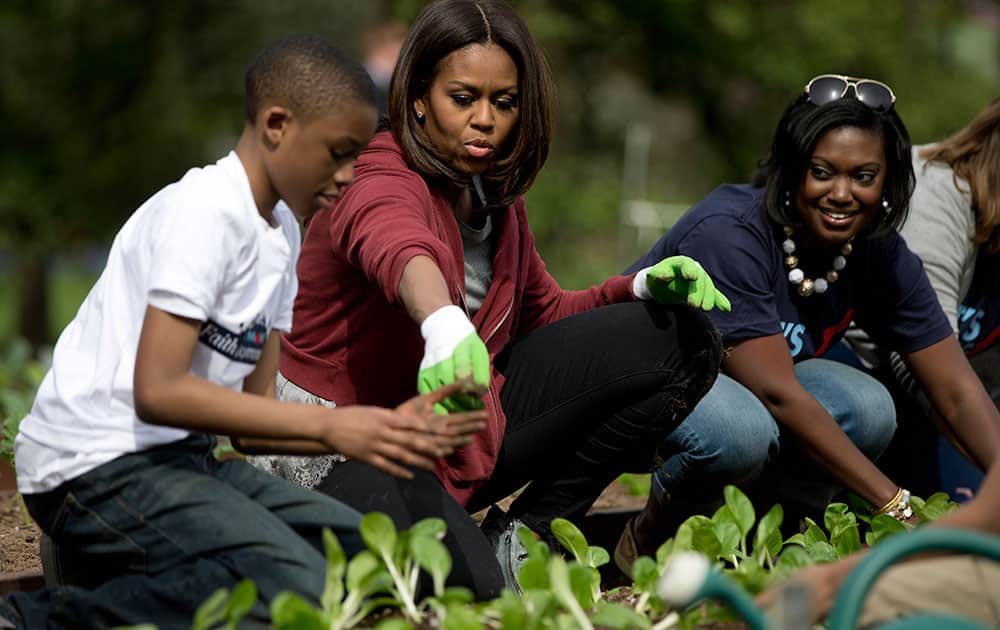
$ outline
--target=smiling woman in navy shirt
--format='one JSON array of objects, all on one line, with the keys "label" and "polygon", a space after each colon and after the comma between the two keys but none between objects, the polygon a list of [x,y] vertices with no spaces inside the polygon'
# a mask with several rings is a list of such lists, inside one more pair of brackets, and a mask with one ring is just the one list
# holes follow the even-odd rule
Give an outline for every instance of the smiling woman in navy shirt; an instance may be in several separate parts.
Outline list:
[{"label": "smiling woman in navy shirt", "polygon": [[664,460],[654,475],[653,490],[644,511],[627,526],[614,557],[626,572],[636,554],[651,554],[685,517],[720,500],[723,484],[754,481],[753,490],[766,493],[796,514],[821,510],[842,486],[870,502],[874,511],[912,521],[907,492],[882,473],[874,463],[896,430],[893,403],[884,386],[856,369],[821,358],[854,319],[880,343],[901,353],[944,419],[944,429],[984,470],[1000,450],[1000,416],[969,366],[918,260],[896,232],[906,213],[914,179],[908,134],[894,107],[895,97],[889,87],[876,81],[822,74],[787,108],[777,126],[769,156],[763,162],[753,185],[723,185],[688,211],[633,269],[670,255],[685,254],[698,260],[732,304],[732,311],[711,313],[728,349],[717,383],[659,449]]}]

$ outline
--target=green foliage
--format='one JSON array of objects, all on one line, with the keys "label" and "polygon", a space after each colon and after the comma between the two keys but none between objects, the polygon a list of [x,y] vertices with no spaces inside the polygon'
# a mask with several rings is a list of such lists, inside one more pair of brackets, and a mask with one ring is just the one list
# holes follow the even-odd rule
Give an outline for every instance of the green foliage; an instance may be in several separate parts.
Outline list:
[{"label": "green foliage", "polygon": [[925,522],[936,519],[957,508],[959,506],[950,500],[947,494],[943,492],[937,492],[924,500],[919,497],[911,497],[911,507],[920,519]]},{"label": "green foliage", "polygon": [[236,630],[241,619],[246,616],[257,601],[258,596],[256,585],[250,579],[243,579],[230,591],[226,589],[219,589],[209,596],[196,610],[192,624],[192,630]]},{"label": "green foliage", "polygon": [[[0,76],[0,114],[5,122],[0,132],[0,249],[17,261],[41,259],[97,243],[109,243],[111,236],[145,199],[192,167],[216,160],[235,145],[243,124],[243,74],[253,55],[267,41],[308,27],[351,49],[360,25],[376,18],[376,4],[361,2],[337,7],[336,19],[330,19],[330,4],[321,0],[302,0],[293,4],[219,0],[190,3],[137,3],[124,0],[106,0],[98,4],[41,0],[6,3],[0,9],[0,38],[4,43]],[[48,280],[43,273],[31,280],[40,285]]]},{"label": "green foliage", "polygon": [[[643,197],[689,205],[721,182],[746,180],[764,151],[782,108],[819,72],[843,72],[883,79],[897,91],[899,108],[915,142],[929,142],[956,131],[1000,91],[999,37],[973,4],[959,0],[917,3],[907,0],[838,3],[835,12],[818,0],[707,0],[703,2],[515,0],[515,6],[549,57],[559,90],[556,131],[549,160],[528,195],[529,218],[550,271],[568,287],[582,287],[619,271],[639,253],[637,244],[617,243],[616,226],[622,194],[623,139],[630,124],[648,124],[653,136]],[[425,3],[421,0],[340,3],[334,20],[325,0],[301,0],[295,3],[213,0],[197,3],[141,3],[105,0],[96,11],[89,3],[42,1],[5,3],[0,11],[0,34],[5,44],[0,81],[0,110],[6,123],[0,131],[0,246],[19,257],[28,253],[38,256],[108,241],[111,235],[144,199],[191,167],[217,158],[234,144],[242,124],[242,74],[252,55],[267,40],[308,26],[357,54],[366,25],[390,16],[410,22]]]},{"label": "green foliage", "polygon": [[627,487],[628,495],[646,497],[651,492],[652,474],[641,474],[625,473],[620,475],[617,481]]},{"label": "green foliage", "polygon": [[44,366],[32,357],[30,345],[23,340],[17,339],[9,345],[5,352],[0,357],[0,413],[3,419],[3,435],[0,441],[0,459],[13,466],[14,457],[13,446],[21,421],[30,410],[36,390],[44,375]]},{"label": "green foliage", "polygon": [[[665,569],[675,551],[695,550],[713,559],[715,568],[753,595],[799,568],[830,561],[859,549],[859,519],[844,503],[830,504],[823,515],[825,529],[810,519],[804,519],[804,531],[782,539],[783,508],[775,504],[757,521],[753,504],[737,487],[729,486],[724,489],[725,503],[712,516],[694,515],[682,523],[675,536],[661,545],[656,558],[638,557],[633,564],[633,606],[602,600],[598,568],[610,561],[606,549],[590,545],[580,530],[566,519],[553,519],[552,533],[572,558],[565,559],[523,527],[516,533],[528,554],[518,577],[524,592],[520,597],[507,590],[491,602],[475,603],[469,589],[444,586],[451,567],[451,557],[441,541],[447,531],[444,521],[434,518],[422,520],[406,531],[398,531],[385,514],[370,513],[361,520],[361,536],[368,548],[348,560],[336,537],[328,530],[322,535],[327,562],[326,581],[319,608],[292,592],[279,593],[269,604],[275,630],[339,630],[354,627],[378,607],[397,608],[403,616],[384,619],[375,627],[392,630],[430,624],[445,630],[479,630],[498,627],[530,630],[611,628],[659,630],[670,627],[693,628],[706,621],[731,621],[735,615],[712,601],[687,611],[669,611],[655,593]],[[247,579],[231,592],[217,591],[199,607],[192,629],[233,628],[256,602],[256,591]],[[871,543],[907,529],[892,518],[874,517],[865,538]],[[927,515],[940,515],[954,507],[943,493],[918,502]],[[416,584],[421,569],[432,577],[433,593],[417,603]]]},{"label": "green foliage", "polygon": [[[779,505],[772,506],[757,522],[754,508],[749,499],[735,485],[724,488],[725,504],[710,518],[696,514],[683,522],[672,539],[667,540],[657,552],[656,566],[661,574],[674,553],[691,549],[715,560],[715,566],[750,594],[758,593],[798,568],[833,561],[861,549],[859,518],[845,503],[831,503],[824,512],[824,529],[811,519],[804,518],[804,531],[782,539],[783,508]],[[866,542],[872,545],[888,536],[907,530],[906,526],[890,517],[872,518],[870,528],[866,533]],[[723,621],[731,615],[722,608],[700,607],[682,615],[681,626],[689,626],[707,620]],[[957,506],[942,493],[925,501],[915,499],[927,515],[936,517]],[[636,591],[647,592],[652,576],[649,572],[650,559],[640,558],[632,565]],[[752,547],[748,550],[747,541],[752,532]]]},{"label": "green foliage", "polygon": [[[691,205],[720,183],[747,181],[766,152],[781,111],[816,73],[836,72],[876,78],[890,83],[898,97],[897,107],[916,143],[932,142],[958,130],[1000,91],[1000,36],[961,0],[915,3],[910,0],[885,0],[876,6],[856,0],[838,3],[835,11],[819,0],[710,0],[691,2],[587,0],[583,3],[566,0],[520,0],[514,3],[551,59],[559,85],[558,131],[550,160],[529,195],[529,214],[542,252],[554,276],[569,287],[580,287],[619,271],[645,248],[640,243],[616,242],[615,226],[622,187],[623,140],[631,124],[646,124],[655,140],[650,147],[642,198]],[[599,227],[586,227],[603,219]]]},{"label": "green foliage", "polygon": [[575,566],[573,570],[582,575],[577,580],[583,580],[589,583],[589,594],[587,600],[591,606],[599,600],[601,595],[599,567],[608,563],[610,559],[608,552],[602,547],[589,545],[581,531],[571,522],[562,518],[556,518],[551,521],[551,530],[558,541],[573,554],[575,561],[580,565],[578,571]]}]

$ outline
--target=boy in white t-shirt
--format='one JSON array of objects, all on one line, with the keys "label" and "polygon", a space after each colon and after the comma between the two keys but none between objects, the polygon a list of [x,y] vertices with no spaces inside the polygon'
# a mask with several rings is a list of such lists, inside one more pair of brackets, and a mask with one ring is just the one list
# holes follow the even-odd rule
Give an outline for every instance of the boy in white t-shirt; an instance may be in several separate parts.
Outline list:
[{"label": "boy in white t-shirt", "polygon": [[373,85],[362,68],[320,39],[293,35],[262,50],[246,74],[246,122],[236,150],[212,165],[192,170],[145,202],[116,235],[104,272],[56,344],[52,364],[15,443],[17,481],[32,516],[60,547],[71,552],[92,571],[93,590],[61,586],[35,593],[16,593],[0,602],[0,625],[30,628],[104,627],[153,621],[161,628],[190,626],[194,610],[213,590],[253,578],[262,598],[250,616],[266,624],[266,602],[286,588],[318,601],[326,575],[320,540],[322,527],[331,527],[350,556],[361,548],[357,513],[332,499],[257,470],[240,459],[219,462],[212,456],[213,434],[238,435],[240,443],[276,445],[283,452],[306,454],[337,452],[405,477],[410,466],[426,468],[485,425],[482,413],[434,417],[431,407],[454,389],[414,399],[395,410],[356,406],[333,409],[276,401],[273,396],[280,332],[291,330],[300,236],[295,214],[304,219],[339,196],[352,179],[354,159],[372,136],[376,119]]}]

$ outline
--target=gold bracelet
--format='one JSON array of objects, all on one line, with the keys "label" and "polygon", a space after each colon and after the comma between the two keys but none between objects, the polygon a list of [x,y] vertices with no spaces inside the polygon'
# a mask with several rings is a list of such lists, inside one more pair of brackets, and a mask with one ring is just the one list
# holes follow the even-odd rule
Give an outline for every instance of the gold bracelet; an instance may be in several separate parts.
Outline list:
[{"label": "gold bracelet", "polygon": [[894,509],[904,496],[904,488],[899,487],[894,497],[882,507],[876,510],[872,509],[872,514],[875,515],[885,514]]}]

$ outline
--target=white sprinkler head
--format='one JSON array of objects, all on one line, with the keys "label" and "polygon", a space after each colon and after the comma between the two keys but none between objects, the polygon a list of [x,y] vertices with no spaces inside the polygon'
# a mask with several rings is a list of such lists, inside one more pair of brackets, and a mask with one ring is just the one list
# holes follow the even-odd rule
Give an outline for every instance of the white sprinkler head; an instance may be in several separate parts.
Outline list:
[{"label": "white sprinkler head", "polygon": [[692,603],[703,586],[711,568],[707,557],[697,552],[687,551],[674,554],[659,581],[657,589],[658,596],[666,603],[672,607],[677,608],[684,607]]}]

